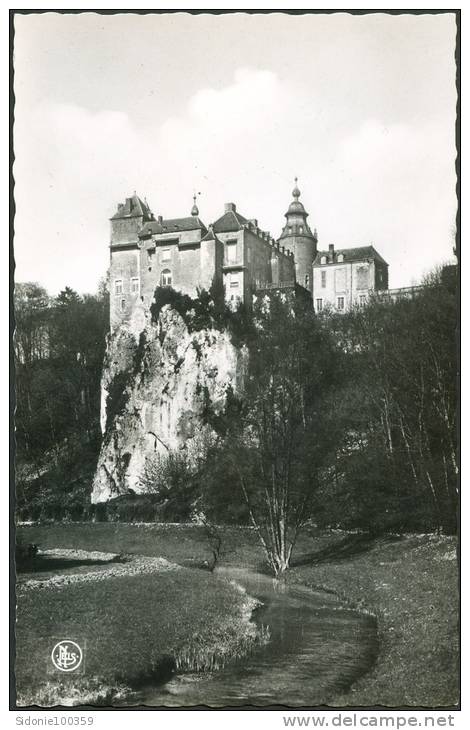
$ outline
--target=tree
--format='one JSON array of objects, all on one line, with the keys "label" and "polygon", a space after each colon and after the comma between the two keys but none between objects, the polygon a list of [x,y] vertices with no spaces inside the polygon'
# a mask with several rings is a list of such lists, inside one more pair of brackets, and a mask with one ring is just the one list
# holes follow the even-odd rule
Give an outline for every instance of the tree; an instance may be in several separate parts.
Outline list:
[{"label": "tree", "polygon": [[[356,525],[373,530],[391,528],[398,530],[435,528],[449,532],[455,532],[457,521],[458,485],[456,417],[457,399],[457,354],[455,332],[457,321],[455,282],[439,270],[425,280],[425,287],[413,298],[394,301],[373,298],[368,307],[341,316],[327,318],[347,354],[348,367],[340,397],[344,404],[356,401],[356,406],[345,411],[337,407],[338,416],[343,420],[345,436],[337,454],[338,470],[343,486],[341,493],[351,507],[345,510],[350,519],[356,517]],[[359,508],[361,502],[368,507]]]},{"label": "tree", "polygon": [[169,452],[165,454],[156,454],[146,459],[144,471],[140,481],[145,495],[151,498],[156,509],[155,513],[167,520],[176,521],[195,521],[203,527],[212,561],[205,563],[212,573],[216,567],[220,557],[222,548],[222,533],[217,523],[213,518],[211,480],[207,478],[210,473],[211,457],[210,436],[199,438],[197,448],[191,457],[186,450]]},{"label": "tree", "polygon": [[89,471],[95,467],[94,459],[99,443],[100,380],[107,327],[107,299],[104,291],[98,296],[80,296],[67,286],[55,299],[48,296],[46,291],[34,282],[15,286],[15,357],[16,410],[15,415],[17,472],[22,483],[18,491],[18,501],[24,509],[35,500],[47,504],[45,491],[51,490],[51,499],[57,501],[57,510],[67,497],[63,492],[64,474],[75,475],[83,468]]},{"label": "tree", "polygon": [[249,344],[249,370],[241,401],[232,403],[226,414],[224,435],[219,447],[219,457],[225,460],[236,477],[240,491],[271,568],[276,576],[287,569],[300,528],[311,515],[312,498],[321,481],[322,471],[330,453],[332,431],[329,425],[329,415],[322,410],[322,400],[335,381],[335,349],[328,334],[314,314],[310,304],[298,299],[286,299],[281,295],[273,295],[268,302],[260,303],[255,313],[257,329]]}]

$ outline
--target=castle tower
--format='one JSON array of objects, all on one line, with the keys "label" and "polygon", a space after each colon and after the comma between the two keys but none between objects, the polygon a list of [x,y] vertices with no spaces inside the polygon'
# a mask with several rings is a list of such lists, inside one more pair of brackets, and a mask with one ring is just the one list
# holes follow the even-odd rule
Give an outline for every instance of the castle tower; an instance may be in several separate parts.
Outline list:
[{"label": "castle tower", "polygon": [[126,199],[125,203],[118,205],[117,212],[111,217],[111,245],[136,243],[138,239],[138,233],[145,223],[154,220],[154,216],[151,212],[147,203],[142,201],[135,192],[133,196]]},{"label": "castle tower", "polygon": [[299,199],[301,193],[297,185],[297,178],[295,178],[295,186],[292,194],[294,198],[290,205],[286,214],[286,223],[279,240],[282,246],[293,253],[295,262],[296,279],[297,283],[309,290],[311,294],[313,290],[312,273],[313,262],[317,251],[317,235],[315,230],[312,234],[307,221],[308,214]]},{"label": "castle tower", "polygon": [[125,203],[119,204],[116,212],[110,220],[111,226],[110,255],[110,314],[111,330],[129,319],[140,297],[142,285],[141,276],[141,254],[139,246],[139,233],[144,224],[151,223],[155,219],[147,203],[141,200],[134,191],[133,197],[126,198]]}]

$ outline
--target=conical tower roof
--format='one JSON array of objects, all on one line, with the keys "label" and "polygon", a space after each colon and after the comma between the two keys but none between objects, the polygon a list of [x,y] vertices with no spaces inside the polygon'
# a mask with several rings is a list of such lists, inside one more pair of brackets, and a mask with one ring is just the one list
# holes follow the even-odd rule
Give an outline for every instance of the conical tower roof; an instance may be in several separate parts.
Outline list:
[{"label": "conical tower roof", "polygon": [[297,185],[298,181],[298,177],[295,177],[295,184],[294,188],[292,192],[293,200],[290,205],[286,214],[284,215],[288,216],[290,214],[304,214],[305,216],[309,215],[307,214],[303,205],[299,200],[301,193]]},{"label": "conical tower roof", "polygon": [[286,238],[290,236],[301,236],[309,238],[314,238],[307,222],[308,214],[304,206],[299,200],[301,192],[298,186],[298,177],[294,178],[294,188],[292,192],[293,199],[285,215],[286,219],[286,223],[282,232],[280,239]]}]

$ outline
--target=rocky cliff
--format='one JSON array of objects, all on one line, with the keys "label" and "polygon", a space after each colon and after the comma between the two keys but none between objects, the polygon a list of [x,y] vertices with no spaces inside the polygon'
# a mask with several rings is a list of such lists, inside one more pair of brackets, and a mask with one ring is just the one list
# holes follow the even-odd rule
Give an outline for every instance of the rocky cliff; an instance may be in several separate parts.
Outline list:
[{"label": "rocky cliff", "polygon": [[232,344],[229,332],[216,329],[190,330],[185,321],[169,304],[162,308],[155,324],[144,317],[119,328],[109,336],[102,379],[101,421],[103,440],[93,485],[92,503],[103,502],[130,491],[142,492],[141,479],[147,458],[180,449],[197,450],[201,435],[210,428],[203,420],[208,403],[212,411],[219,412],[225,407],[228,387],[239,392],[247,362],[247,351]]}]

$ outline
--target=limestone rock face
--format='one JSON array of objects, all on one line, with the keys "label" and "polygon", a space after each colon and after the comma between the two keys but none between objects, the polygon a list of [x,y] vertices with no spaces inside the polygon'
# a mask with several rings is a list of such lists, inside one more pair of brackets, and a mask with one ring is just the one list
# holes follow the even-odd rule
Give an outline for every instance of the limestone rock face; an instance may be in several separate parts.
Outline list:
[{"label": "limestone rock face", "polygon": [[241,388],[247,363],[247,350],[233,346],[228,332],[211,329],[190,332],[181,316],[168,305],[163,307],[156,325],[147,320],[139,326],[122,326],[109,335],[102,379],[101,425],[103,440],[93,485],[92,503],[103,502],[132,490],[137,493],[142,491],[141,479],[147,457],[182,449],[197,450],[202,434],[212,429],[204,422],[203,413],[208,403],[215,413],[224,410],[229,386],[236,394]]}]

